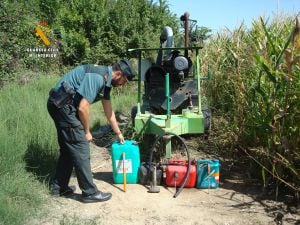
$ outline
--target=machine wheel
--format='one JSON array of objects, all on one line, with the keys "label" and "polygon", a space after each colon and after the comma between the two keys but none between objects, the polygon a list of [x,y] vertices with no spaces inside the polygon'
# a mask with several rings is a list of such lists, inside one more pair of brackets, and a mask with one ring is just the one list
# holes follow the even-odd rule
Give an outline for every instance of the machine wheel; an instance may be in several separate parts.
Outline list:
[{"label": "machine wheel", "polygon": [[212,114],[210,109],[205,105],[202,106],[202,111],[204,119],[204,132],[205,134],[209,134],[209,133],[211,129],[211,120]]},{"label": "machine wheel", "polygon": [[131,115],[132,125],[135,126],[135,119],[137,112],[137,106],[133,106],[135,107],[132,107],[131,111]]},{"label": "machine wheel", "polygon": [[[153,147],[150,150],[150,155],[149,159],[154,163],[164,163],[168,161],[168,160],[174,160],[183,159],[187,160],[187,153],[183,142],[184,140],[179,136],[173,136],[169,134],[165,134],[160,136],[156,135],[155,139],[149,145]],[[171,158],[169,159],[166,156],[166,151],[165,147],[168,140],[169,139],[171,139],[171,147],[172,151],[171,154]]]}]

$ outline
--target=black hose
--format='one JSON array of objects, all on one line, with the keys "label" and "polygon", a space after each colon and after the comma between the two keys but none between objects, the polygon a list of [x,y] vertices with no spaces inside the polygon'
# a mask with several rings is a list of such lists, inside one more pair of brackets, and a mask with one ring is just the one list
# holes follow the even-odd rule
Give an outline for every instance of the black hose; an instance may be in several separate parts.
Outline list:
[{"label": "black hose", "polygon": [[178,135],[174,133],[170,132],[165,132],[165,133],[157,137],[150,152],[150,156],[149,161],[150,161],[149,165],[151,165],[152,161],[153,153],[154,150],[156,145],[161,138],[165,135],[171,135],[177,137],[182,143],[186,151],[188,160],[187,172],[185,176],[184,181],[180,188],[176,190],[176,192],[173,197],[175,198],[180,194],[184,187],[189,177],[190,169],[191,162],[189,152],[187,147],[183,139]]}]

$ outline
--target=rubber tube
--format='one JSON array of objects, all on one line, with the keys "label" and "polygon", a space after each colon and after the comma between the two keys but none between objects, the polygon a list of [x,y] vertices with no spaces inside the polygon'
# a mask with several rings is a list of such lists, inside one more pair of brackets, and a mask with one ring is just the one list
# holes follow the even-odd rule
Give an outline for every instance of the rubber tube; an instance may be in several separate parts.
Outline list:
[{"label": "rubber tube", "polygon": [[184,187],[189,177],[190,169],[191,162],[189,152],[187,147],[183,139],[178,135],[174,133],[170,132],[165,132],[165,133],[157,137],[150,152],[149,164],[150,166],[152,162],[153,152],[155,148],[155,146],[161,138],[165,135],[172,135],[176,137],[182,142],[185,149],[187,153],[188,163],[187,171],[186,175],[184,179],[184,181],[180,188],[176,190],[176,192],[173,197],[175,198],[180,194]]}]

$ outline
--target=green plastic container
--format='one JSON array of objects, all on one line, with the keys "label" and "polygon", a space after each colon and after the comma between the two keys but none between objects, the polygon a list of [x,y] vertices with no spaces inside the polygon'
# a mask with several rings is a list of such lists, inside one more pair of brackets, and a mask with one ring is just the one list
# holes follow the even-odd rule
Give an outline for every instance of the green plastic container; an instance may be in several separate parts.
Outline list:
[{"label": "green plastic container", "polygon": [[118,184],[123,183],[124,179],[123,170],[123,152],[125,152],[125,157],[126,179],[126,183],[138,183],[138,172],[140,165],[140,154],[139,147],[134,140],[126,140],[124,144],[120,144],[119,142],[114,142],[112,145],[112,157],[113,177],[114,183]]}]

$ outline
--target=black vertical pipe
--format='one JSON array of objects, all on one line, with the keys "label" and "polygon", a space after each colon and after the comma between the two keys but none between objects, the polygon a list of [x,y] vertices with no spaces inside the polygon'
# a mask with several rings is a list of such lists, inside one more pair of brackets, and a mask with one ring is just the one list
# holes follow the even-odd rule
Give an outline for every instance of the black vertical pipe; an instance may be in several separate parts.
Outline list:
[{"label": "black vertical pipe", "polygon": [[[185,43],[184,47],[187,48],[189,47],[189,14],[190,13],[186,12],[184,14],[185,24],[184,22],[185,26]],[[189,50],[185,49],[185,57],[188,58],[188,51]]]},{"label": "black vertical pipe", "polygon": [[141,96],[141,81],[142,83],[141,78],[141,65],[142,67],[141,63],[142,51],[139,51],[138,60],[138,113],[140,113]]}]

